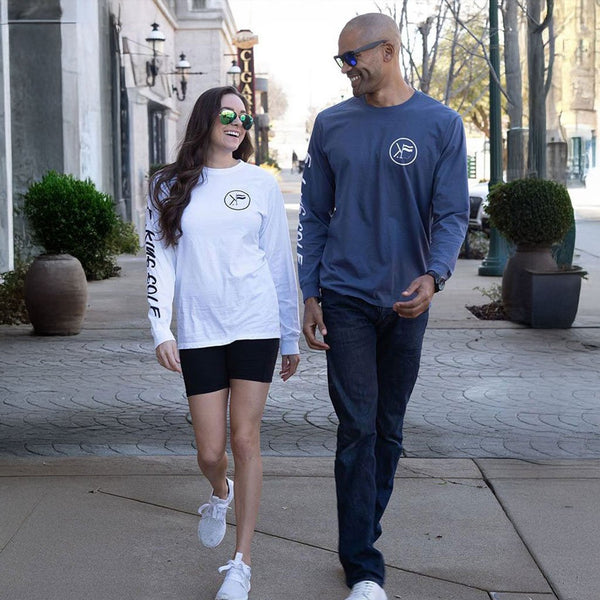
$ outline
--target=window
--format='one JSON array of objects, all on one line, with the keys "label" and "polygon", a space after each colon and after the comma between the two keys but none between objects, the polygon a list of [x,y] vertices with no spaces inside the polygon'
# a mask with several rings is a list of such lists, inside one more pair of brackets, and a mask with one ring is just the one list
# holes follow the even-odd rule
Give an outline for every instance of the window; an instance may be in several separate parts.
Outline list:
[{"label": "window", "polygon": [[207,1],[205,0],[191,0],[191,4],[190,9],[193,10],[198,10],[205,9],[206,7]]},{"label": "window", "polygon": [[150,166],[155,165],[161,165],[165,163],[166,156],[165,145],[165,110],[160,106],[150,104],[148,108],[149,126],[149,162]]},{"label": "window", "polygon": [[580,179],[582,175],[582,137],[572,137],[569,141],[569,153],[570,155],[568,161],[568,174],[570,179]]}]

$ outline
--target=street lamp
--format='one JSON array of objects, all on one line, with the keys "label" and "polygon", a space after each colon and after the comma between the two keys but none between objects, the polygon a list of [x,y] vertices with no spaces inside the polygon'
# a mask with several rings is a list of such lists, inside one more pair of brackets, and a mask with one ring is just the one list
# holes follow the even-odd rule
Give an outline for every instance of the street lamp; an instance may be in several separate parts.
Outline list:
[{"label": "street lamp", "polygon": [[191,67],[190,63],[186,59],[185,54],[182,52],[180,55],[180,59],[176,65],[176,71],[179,76],[180,74],[180,79],[181,95],[179,94],[179,90],[176,85],[172,85],[172,90],[175,94],[178,100],[182,101],[185,100],[187,87],[187,75],[189,74]]},{"label": "street lamp", "polygon": [[227,72],[227,75],[231,77],[231,86],[238,88],[240,80],[241,73],[241,69],[238,65],[236,60],[234,59],[232,62],[231,66]]},{"label": "street lamp", "polygon": [[165,37],[164,33],[158,29],[159,25],[155,22],[151,24],[152,29],[145,41],[152,45],[152,60],[146,62],[147,84],[150,88],[154,86],[159,70],[159,64],[157,58],[157,56],[163,53]]}]

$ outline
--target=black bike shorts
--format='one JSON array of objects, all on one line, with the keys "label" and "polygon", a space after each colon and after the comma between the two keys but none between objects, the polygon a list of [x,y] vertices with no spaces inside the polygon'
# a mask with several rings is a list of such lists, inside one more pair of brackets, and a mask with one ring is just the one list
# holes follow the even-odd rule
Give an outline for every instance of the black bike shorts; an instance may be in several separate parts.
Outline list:
[{"label": "black bike shorts", "polygon": [[252,340],[238,340],[226,345],[191,349],[183,349],[179,351],[182,370],[187,396],[208,393],[230,387],[230,379],[237,379],[271,383],[279,347],[279,339],[254,339]]}]

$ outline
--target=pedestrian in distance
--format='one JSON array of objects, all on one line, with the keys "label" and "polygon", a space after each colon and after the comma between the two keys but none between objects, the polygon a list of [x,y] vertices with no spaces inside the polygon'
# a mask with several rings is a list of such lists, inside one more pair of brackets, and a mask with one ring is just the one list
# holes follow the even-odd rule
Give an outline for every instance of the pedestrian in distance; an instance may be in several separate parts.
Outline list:
[{"label": "pedestrian in distance", "polygon": [[408,85],[402,76],[399,59],[401,34],[394,20],[378,12],[355,17],[344,26],[339,37],[339,54],[334,57],[352,87],[353,97],[321,112],[315,120],[303,177],[297,247],[300,285],[304,300],[303,332],[310,348],[327,352],[329,394],[339,420],[335,466],[339,534],[338,549],[347,584],[352,590],[347,600],[386,600],[384,558],[375,545],[382,532],[380,522],[392,493],[395,470],[402,451],[402,429],[406,407],[417,378],[428,312],[434,293],[441,290],[453,271],[468,225],[468,196],[465,133],[459,114]]},{"label": "pedestrian in distance", "polygon": [[[282,355],[280,377],[286,382],[296,371],[299,361],[298,341],[300,332],[295,271],[283,198],[275,179],[267,171],[246,162],[253,152],[249,131],[253,122],[245,99],[234,87],[219,87],[203,92],[194,105],[176,161],[165,166],[151,178],[147,214],[146,241],[149,317],[158,361],[164,368],[182,373],[191,414],[200,469],[213,488],[208,502],[199,508],[198,536],[202,544],[210,549],[220,544],[226,534],[226,515],[234,499],[235,482],[236,547],[232,559],[218,571],[227,573],[215,600],[246,600],[250,589],[251,569],[251,545],[259,508],[262,483],[262,466],[260,450],[260,424],[279,349]],[[227,414],[228,408],[235,477],[227,478]],[[177,316],[177,337],[171,331],[172,305]]]}]

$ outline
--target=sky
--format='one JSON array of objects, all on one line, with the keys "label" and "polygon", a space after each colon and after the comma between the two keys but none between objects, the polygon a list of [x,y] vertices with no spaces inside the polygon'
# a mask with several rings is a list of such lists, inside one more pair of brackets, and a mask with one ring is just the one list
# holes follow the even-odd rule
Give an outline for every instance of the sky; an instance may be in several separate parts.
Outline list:
[{"label": "sky", "polygon": [[[337,52],[337,44],[339,33],[346,22],[358,14],[377,11],[375,0],[228,0],[238,29],[249,29],[259,37],[259,43],[254,48],[256,73],[267,73],[281,85],[286,93],[289,105],[288,117],[302,113],[301,120],[305,119],[310,106],[321,108],[344,95],[348,97],[352,93],[347,78],[343,76],[332,58]],[[383,7],[387,4],[383,1],[378,3]]]},{"label": "sky", "polygon": [[[288,106],[284,124],[278,126],[280,137],[285,135],[284,127],[289,131],[289,140],[281,140],[282,154],[289,155],[292,147],[302,155],[306,145],[304,126],[311,107],[321,109],[352,95],[349,79],[343,75],[333,59],[338,50],[338,39],[340,31],[347,22],[358,14],[379,11],[378,6],[386,13],[386,7],[395,5],[393,0],[228,0],[238,29],[249,29],[258,36],[259,42],[254,48],[255,73],[265,73],[282,87],[287,96]],[[411,0],[411,11],[416,11],[429,0]],[[430,0],[429,4],[434,4],[436,0]]]}]

